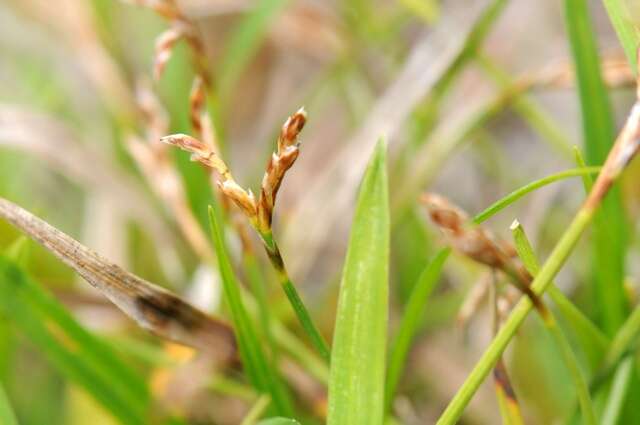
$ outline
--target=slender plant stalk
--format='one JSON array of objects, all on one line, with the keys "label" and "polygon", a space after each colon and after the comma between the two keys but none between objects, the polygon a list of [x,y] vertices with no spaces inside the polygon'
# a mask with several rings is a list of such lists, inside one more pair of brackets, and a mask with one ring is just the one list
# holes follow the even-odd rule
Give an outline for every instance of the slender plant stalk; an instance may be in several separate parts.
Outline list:
[{"label": "slender plant stalk", "polygon": [[[540,295],[549,287],[553,279],[573,250],[580,237],[593,219],[595,214],[603,199],[629,162],[637,153],[640,148],[640,102],[636,102],[627,121],[611,151],[595,184],[588,197],[564,233],[532,283],[531,288],[535,294]],[[438,425],[453,424],[458,421],[467,405],[532,308],[533,304],[529,298],[523,298],[512,311],[509,317],[467,378],[465,382],[453,398],[437,422]]]},{"label": "slender plant stalk", "polygon": [[312,343],[324,360],[329,362],[330,358],[330,351],[324,339],[315,325],[307,309],[297,291],[288,274],[281,255],[276,243],[271,233],[260,233],[265,249],[271,262],[277,273],[281,285],[292,306],[295,313],[303,328],[309,336]]},{"label": "slender plant stalk", "polygon": [[[597,424],[595,412],[587,384],[578,364],[578,360],[575,355],[568,341],[562,332],[550,310],[548,310],[548,315],[543,317],[544,325],[551,334],[557,345],[560,350],[561,355],[572,379],[576,391],[583,415],[583,419],[584,423],[592,425]],[[523,228],[519,222],[515,221],[511,227],[517,251],[525,266],[531,275],[534,276],[539,272],[539,265],[529,241]]]},{"label": "slender plant stalk", "polygon": [[[496,394],[502,419],[504,425],[524,425],[524,421],[516,394],[508,374],[502,355],[498,360],[493,370],[494,384]],[[495,270],[492,270],[492,282],[489,288],[490,302],[492,313],[492,329],[494,336],[497,332],[500,324],[500,317],[497,303],[498,299],[497,286],[497,278]]]}]

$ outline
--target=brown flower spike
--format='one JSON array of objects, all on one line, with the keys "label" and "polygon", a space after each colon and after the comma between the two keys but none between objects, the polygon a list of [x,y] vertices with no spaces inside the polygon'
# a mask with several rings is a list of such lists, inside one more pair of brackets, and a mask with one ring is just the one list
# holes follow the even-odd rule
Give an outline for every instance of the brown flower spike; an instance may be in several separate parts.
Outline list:
[{"label": "brown flower spike", "polygon": [[529,287],[532,277],[515,256],[516,250],[511,244],[505,241],[500,241],[488,230],[480,226],[472,224],[467,214],[442,196],[431,193],[424,193],[421,198],[432,220],[439,228],[444,235],[449,245],[462,254],[478,262],[499,270],[506,274],[517,288],[530,298],[536,308],[542,313],[545,309],[540,299]]},{"label": "brown flower spike", "polygon": [[262,181],[260,197],[257,203],[252,192],[244,189],[236,182],[227,166],[209,145],[188,135],[178,134],[162,137],[161,141],[178,147],[191,153],[191,159],[217,171],[221,176],[221,181],[218,181],[218,185],[223,193],[237,204],[261,235],[270,234],[272,219],[276,196],[286,172],[293,165],[299,154],[298,136],[306,121],[306,113],[302,107],[283,124],[277,143],[277,150],[272,155],[269,161]]}]

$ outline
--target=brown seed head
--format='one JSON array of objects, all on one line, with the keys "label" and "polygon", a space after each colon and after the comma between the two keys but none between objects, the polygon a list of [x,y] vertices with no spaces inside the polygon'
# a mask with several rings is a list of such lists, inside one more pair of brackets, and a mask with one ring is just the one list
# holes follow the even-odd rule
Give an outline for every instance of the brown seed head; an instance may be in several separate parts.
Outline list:
[{"label": "brown seed head", "polygon": [[282,127],[278,142],[278,154],[281,154],[286,148],[297,144],[297,138],[306,123],[307,114],[303,106],[298,111],[289,117]]},{"label": "brown seed head", "polygon": [[440,195],[430,193],[426,193],[421,196],[421,201],[426,207],[432,220],[440,229],[450,245],[459,252],[477,261],[495,268],[504,270],[508,261],[508,257],[502,250],[500,245],[489,231],[479,226],[470,226],[468,215],[462,210]]},{"label": "brown seed head", "polygon": [[276,200],[277,193],[280,187],[285,174],[294,164],[299,154],[297,137],[306,123],[306,113],[303,107],[299,110],[287,119],[282,128],[277,145],[277,152],[273,153],[267,164],[266,170],[262,180],[260,197],[257,210],[258,216],[258,227],[261,232],[265,232],[270,231],[271,227],[273,212]]}]

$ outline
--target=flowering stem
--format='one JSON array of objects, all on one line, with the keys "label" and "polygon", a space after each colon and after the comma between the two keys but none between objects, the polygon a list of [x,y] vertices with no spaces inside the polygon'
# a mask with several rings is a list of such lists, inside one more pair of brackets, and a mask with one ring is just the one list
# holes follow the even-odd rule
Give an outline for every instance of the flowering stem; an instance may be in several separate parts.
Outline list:
[{"label": "flowering stem", "polygon": [[327,344],[314,323],[308,311],[290,278],[286,269],[280,252],[271,232],[259,232],[267,254],[271,262],[277,273],[280,282],[288,299],[292,306],[295,313],[303,328],[310,338],[313,345],[326,362],[330,362],[330,351]]}]

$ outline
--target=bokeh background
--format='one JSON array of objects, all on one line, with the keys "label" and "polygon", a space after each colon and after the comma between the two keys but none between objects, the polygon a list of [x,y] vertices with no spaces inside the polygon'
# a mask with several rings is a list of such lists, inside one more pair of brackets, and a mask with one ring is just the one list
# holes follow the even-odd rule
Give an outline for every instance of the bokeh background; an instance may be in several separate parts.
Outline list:
[{"label": "bokeh background", "polygon": [[[224,156],[238,181],[256,191],[279,129],[286,117],[304,105],[309,114],[298,161],[284,181],[276,211],[275,230],[290,271],[325,336],[331,334],[340,275],[359,181],[376,140],[384,136],[389,148],[392,212],[391,333],[421,269],[443,242],[416,199],[426,189],[444,194],[473,214],[526,182],[575,166],[572,146],[583,146],[581,117],[562,2],[513,0],[504,3],[475,53],[451,67],[479,15],[493,2],[446,0],[313,1],[179,0],[178,5],[202,33],[217,98],[216,128],[221,136]],[[191,297],[210,310],[220,309],[218,279],[200,262],[126,148],[127,137],[145,131],[136,100],[136,88],[147,83],[168,113],[170,132],[190,133],[188,97],[194,73],[189,48],[178,43],[160,81],[151,82],[155,38],[167,28],[167,22],[144,5],[108,0],[5,0],[0,3],[0,195],[27,208],[110,259],[149,280]],[[443,277],[425,311],[422,327],[408,361],[395,411],[405,424],[432,423],[462,382],[492,336],[488,310],[484,301],[464,326],[456,318],[462,304],[487,270],[457,255],[447,263]],[[18,330],[5,321],[0,325],[0,374],[21,424],[108,424],[111,419],[79,388],[65,380]],[[530,317],[511,345],[506,358],[526,417],[531,423],[548,424],[565,414],[576,394],[557,352],[537,318]],[[50,254],[34,246],[28,270],[89,327],[121,344],[128,353],[147,350],[150,357],[162,351],[159,341],[141,332]],[[560,182],[529,195],[490,220],[488,227],[506,239],[513,218],[523,223],[541,259],[547,255],[585,197],[579,177]],[[601,2],[588,1],[611,101],[619,128],[635,98],[634,82],[623,51]],[[597,298],[592,289],[593,240],[586,236],[559,275],[557,283],[584,312],[598,321]],[[639,269],[636,219],[640,207],[639,164],[635,163],[622,181],[622,196],[629,221],[626,278],[629,300],[635,301]],[[171,152],[185,185],[190,205],[202,228],[207,230],[206,209],[212,193],[202,169],[190,164],[186,153]],[[202,423],[238,424],[248,403],[206,390],[197,416]],[[488,379],[466,412],[465,424],[492,424],[500,421],[492,383]],[[269,290],[282,318],[297,329],[288,305],[275,283]],[[0,221],[0,247],[8,246],[20,234]],[[273,280],[268,263],[260,256],[266,275]],[[629,393],[639,401],[640,390]]]}]

